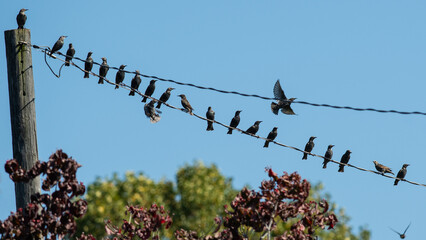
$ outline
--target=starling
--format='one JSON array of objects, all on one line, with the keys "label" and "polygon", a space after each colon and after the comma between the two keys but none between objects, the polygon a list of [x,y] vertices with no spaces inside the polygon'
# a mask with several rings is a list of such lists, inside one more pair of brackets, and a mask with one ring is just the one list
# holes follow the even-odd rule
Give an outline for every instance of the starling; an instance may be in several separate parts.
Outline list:
[{"label": "starling", "polygon": [[[314,142],[313,142],[316,137],[312,136],[311,136],[308,142],[305,146],[304,152],[305,151],[310,153],[314,147],[315,146]],[[304,153],[302,159],[303,160],[307,160],[308,154],[306,153]]]},{"label": "starling", "polygon": [[[351,151],[349,150],[348,149],[342,157],[341,156],[341,161],[339,162],[347,164],[349,162]],[[344,166],[346,165],[339,165],[339,169],[338,172],[344,172]]]},{"label": "starling", "polygon": [[244,132],[243,133],[255,135],[253,134],[256,134],[259,129],[259,124],[263,121],[256,121],[253,125]]},{"label": "starling", "polygon": [[89,52],[87,55],[86,61],[85,64],[85,70],[86,72],[84,74],[84,78],[89,78],[89,72],[92,70],[93,66],[93,60],[91,56],[92,54],[92,52]]},{"label": "starling", "polygon": [[26,22],[27,18],[27,17],[25,13],[25,12],[29,10],[30,9],[23,9],[25,8],[21,9],[19,13],[16,18],[18,26],[18,29],[24,29],[24,26]]},{"label": "starling", "polygon": [[154,79],[150,81],[149,85],[146,90],[144,95],[147,95],[143,98],[142,102],[146,102],[147,98],[146,96],[151,96],[155,90],[155,82],[158,80],[154,80]]},{"label": "starling", "polygon": [[121,70],[125,70],[123,69],[128,65],[121,65],[119,69],[116,74],[116,77],[115,82],[117,85],[116,84],[115,89],[118,89],[119,87],[118,85],[123,82],[125,76],[125,72]]},{"label": "starling", "polygon": [[269,140],[266,140],[264,146],[262,147],[267,148],[269,147],[270,140],[271,141],[272,141],[276,138],[277,134],[277,127],[274,127],[270,133],[268,134],[267,139]]},{"label": "starling", "polygon": [[278,115],[278,112],[281,108],[281,112],[288,115],[295,115],[290,105],[297,98],[293,98],[287,99],[281,86],[279,81],[278,79],[274,86],[273,93],[274,93],[274,97],[277,99],[277,103],[273,102],[271,104],[271,109],[274,114]]},{"label": "starling", "polygon": [[131,82],[131,86],[132,90],[130,91],[129,96],[134,96],[135,94],[135,90],[139,90],[138,89],[141,82],[141,79],[139,75],[140,74],[139,70],[136,70],[136,73],[134,77]]},{"label": "starling", "polygon": [[333,154],[333,150],[331,149],[335,146],[333,145],[329,145],[325,154],[324,159],[323,166],[324,170],[326,168],[328,163],[332,158]]},{"label": "starling", "polygon": [[75,49],[73,47],[72,43],[69,44],[69,49],[67,50],[66,55],[67,55],[65,59],[65,66],[70,66],[69,60],[70,62],[71,60],[75,54]]},{"label": "starling", "polygon": [[380,165],[377,161],[373,161],[374,164],[377,171],[380,171],[378,172],[382,173],[382,175],[386,173],[390,173],[390,174],[394,175],[394,174],[390,168],[381,164]]},{"label": "starling", "polygon": [[407,231],[411,224],[412,223],[410,223],[402,234],[395,230],[391,228],[390,229],[394,232],[398,234],[401,239],[405,239],[406,236],[405,235]]},{"label": "starling", "polygon": [[157,104],[156,108],[160,108],[163,102],[167,102],[171,95],[171,91],[175,89],[170,87],[169,87],[161,96],[159,100],[160,100]]},{"label": "starling", "polygon": [[192,113],[193,109],[189,102],[184,94],[182,94],[177,96],[181,97],[181,103],[182,105],[186,110],[187,111],[192,115],[194,114]]},{"label": "starling", "polygon": [[60,36],[60,37],[55,43],[50,52],[50,56],[52,56],[52,54],[58,51],[63,47],[64,43],[64,41],[67,36]]},{"label": "starling", "polygon": [[99,69],[99,77],[100,75],[99,79],[98,84],[102,84],[104,83],[103,81],[106,76],[109,69],[109,65],[107,63],[107,59],[103,57],[102,60],[103,61]]},{"label": "starling", "polygon": [[[206,113],[206,118],[210,120],[214,121],[215,115],[215,113],[209,105],[208,110]],[[209,121],[207,121],[207,129],[205,130],[209,131],[213,131],[214,130],[213,126],[213,122]]]},{"label": "starling", "polygon": [[402,168],[399,171],[397,175],[397,178],[399,178],[395,180],[394,185],[398,185],[399,180],[400,181],[399,179],[404,179],[405,176],[407,172],[407,169],[406,168],[410,165],[408,164],[403,164]]},{"label": "starling", "polygon": [[[242,110],[239,110],[235,112],[235,116],[232,119],[230,125],[230,127],[236,128],[238,125],[240,121],[240,114]],[[231,128],[229,128],[227,134],[232,134],[233,129]]]},{"label": "starling", "polygon": [[155,123],[159,121],[160,121],[161,118],[157,112],[156,114],[156,111],[154,107],[156,100],[151,100],[149,103],[145,104],[144,108],[145,114],[149,119],[150,117],[150,121],[151,123]]}]

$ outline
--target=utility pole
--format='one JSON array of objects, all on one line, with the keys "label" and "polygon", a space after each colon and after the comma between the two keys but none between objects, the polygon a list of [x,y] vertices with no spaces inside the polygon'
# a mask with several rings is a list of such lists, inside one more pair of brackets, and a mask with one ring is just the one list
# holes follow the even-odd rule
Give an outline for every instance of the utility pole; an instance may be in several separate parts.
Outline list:
[{"label": "utility pole", "polygon": [[[38,160],[38,154],[36,128],[35,105],[35,100],[32,61],[31,47],[25,44],[19,42],[31,43],[30,29],[17,29],[5,31],[5,38],[8,78],[11,124],[12,134],[13,158],[17,160],[19,164],[23,169],[28,170],[32,168]],[[16,209],[20,208],[24,209],[31,200],[31,195],[41,192],[40,185],[40,176],[26,183],[20,182],[15,184]]]}]

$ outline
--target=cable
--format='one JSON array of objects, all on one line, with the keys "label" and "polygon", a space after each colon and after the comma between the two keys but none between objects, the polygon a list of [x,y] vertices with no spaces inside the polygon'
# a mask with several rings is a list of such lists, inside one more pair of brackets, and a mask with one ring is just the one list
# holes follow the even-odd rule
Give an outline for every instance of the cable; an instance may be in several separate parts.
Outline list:
[{"label": "cable", "polygon": [[[147,75],[126,70],[122,70],[123,72],[131,74],[137,74],[143,77],[155,79],[161,81],[170,82],[175,84],[193,87],[200,89],[214,91],[227,94],[233,94],[242,96],[247,97],[253,97],[265,100],[277,100],[276,98],[266,97],[255,94],[248,94],[235,91],[228,91],[215,88],[211,87],[206,87],[197,85],[190,83],[185,83],[170,79],[165,79],[160,77]],[[346,106],[339,106],[327,104],[320,104],[303,101],[294,100],[293,103],[308,105],[316,107],[325,107],[337,109],[342,109],[358,111],[366,111],[382,113],[392,113],[406,115],[421,115],[426,116],[426,112],[414,111],[408,112],[410,111],[387,110],[383,110],[371,108],[361,108]],[[48,51],[50,51],[50,48],[44,48],[39,46],[26,43],[34,48],[41,49]],[[83,62],[87,61],[77,57],[72,58]],[[119,70],[119,67],[108,67],[111,69]],[[66,57],[67,55],[57,52],[57,54]],[[95,64],[100,66],[101,64],[97,62],[92,62]]]},{"label": "cable", "polygon": [[[291,149],[316,157],[324,159],[326,158],[324,156],[304,151],[304,150],[278,142],[274,140],[270,140],[266,138],[262,137],[258,135],[248,133],[243,130],[239,128],[235,128],[230,126],[214,120],[210,120],[194,113],[190,116],[194,116],[200,119],[205,121],[209,121],[217,124],[229,129],[230,128],[246,134],[250,136],[258,139],[267,140],[279,146]],[[367,169],[363,168],[350,164],[341,163],[337,161],[330,159],[326,159],[330,162],[340,165],[343,165],[349,167],[354,168],[361,171],[373,173],[378,175],[392,179],[403,181],[414,185],[426,187],[426,184],[418,183],[416,182],[398,178],[393,176],[383,174],[377,171]],[[133,89],[129,86],[123,83],[117,84],[105,78],[103,78],[105,82],[111,85],[117,86],[127,90],[134,90],[139,96],[146,97],[150,99],[155,100],[170,108],[174,109],[179,110],[186,113],[185,109],[173,106],[160,100],[153,97],[142,94],[139,90]],[[86,72],[96,77],[100,77],[98,74],[91,72],[85,70],[74,63],[75,62],[70,61],[70,65],[74,66],[83,72]],[[48,49],[41,49],[41,51],[47,54]],[[58,58],[54,58],[64,62],[65,60]],[[67,55],[59,54],[65,56]]]}]

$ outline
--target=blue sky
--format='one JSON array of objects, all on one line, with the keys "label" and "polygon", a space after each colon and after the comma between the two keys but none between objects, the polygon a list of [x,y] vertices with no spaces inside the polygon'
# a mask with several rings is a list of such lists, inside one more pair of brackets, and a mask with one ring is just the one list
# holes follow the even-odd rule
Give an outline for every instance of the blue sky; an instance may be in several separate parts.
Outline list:
[{"label": "blue sky", "polygon": [[[426,33],[424,26],[426,19],[426,3],[422,1],[215,1],[77,1],[60,3],[56,1],[13,1],[0,7],[1,30],[16,28],[16,15],[20,8],[29,8],[26,28],[32,29],[32,44],[52,46],[60,35],[69,35],[65,43],[73,43],[78,57],[84,58],[90,50],[95,60],[106,57],[110,66],[128,65],[128,70],[196,84],[272,97],[272,86],[279,77],[288,97],[310,102],[411,111],[426,111],[424,92],[426,88]],[[176,110],[164,108],[161,121],[153,125],[145,117],[140,99],[109,85],[98,85],[96,78],[83,79],[83,74],[75,68],[63,69],[61,78],[57,79],[49,71],[40,52],[33,51],[39,157],[44,160],[57,149],[62,149],[82,164],[78,177],[86,184],[92,182],[96,176],[110,176],[113,172],[142,171],[154,179],[173,178],[178,168],[195,159],[217,164],[222,173],[233,178],[236,188],[248,184],[256,187],[266,176],[263,169],[269,165],[276,171],[298,172],[313,183],[322,182],[334,201],[347,210],[352,226],[368,225],[373,234],[372,239],[397,239],[387,226],[402,230],[412,221],[406,239],[421,239],[424,224],[426,188],[403,183],[394,188],[393,180],[347,168],[344,174],[337,173],[337,165],[330,165],[325,171],[321,167],[321,159],[310,157],[303,162],[301,153],[274,145],[264,150],[262,141],[239,134],[227,135],[225,129],[216,125],[214,132],[205,132],[206,123]],[[278,127],[278,142],[303,148],[310,136],[317,136],[314,153],[324,155],[327,145],[333,144],[336,160],[348,149],[353,152],[350,163],[373,170],[373,160],[383,163],[397,172],[404,162],[409,164],[407,179],[425,183],[426,158],[420,152],[425,146],[425,116],[386,114],[330,109],[293,104],[297,116],[273,115],[269,109],[270,101],[223,94],[160,82],[153,97],[158,97],[168,87],[176,87],[169,103],[180,107],[179,93],[186,94],[197,114],[204,115],[209,105],[215,110],[217,120],[228,124],[236,109],[242,109],[240,128],[246,129],[257,120],[263,120],[258,133],[265,137],[274,126]],[[0,134],[0,158],[2,163],[12,157],[11,132],[5,54],[4,47],[0,47]],[[13,185],[4,172],[0,177],[0,218],[4,219],[15,207]],[[149,79],[142,79],[141,91],[147,87]],[[114,79],[116,71],[110,70],[107,77]],[[60,63],[51,60],[52,66],[58,70]],[[124,82],[129,83],[133,76],[127,75]],[[4,46],[3,36],[0,43]]]}]

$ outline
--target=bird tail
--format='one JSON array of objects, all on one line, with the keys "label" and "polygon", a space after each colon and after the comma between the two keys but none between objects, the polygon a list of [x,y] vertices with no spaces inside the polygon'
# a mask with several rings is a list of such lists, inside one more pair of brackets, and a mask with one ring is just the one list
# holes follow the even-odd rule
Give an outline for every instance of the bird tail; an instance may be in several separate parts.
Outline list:
[{"label": "bird tail", "polygon": [[135,94],[135,93],[132,89],[129,94],[129,96],[134,96]]},{"label": "bird tail", "polygon": [[265,143],[263,147],[266,148],[270,147],[269,146],[269,141],[265,141]]},{"label": "bird tail", "polygon": [[344,165],[339,165],[339,169],[338,172],[344,172]]},{"label": "bird tail", "polygon": [[279,108],[277,103],[273,102],[271,104],[271,108],[272,112],[276,115],[278,115]]},{"label": "bird tail", "polygon": [[323,169],[326,169],[327,167],[328,161],[324,161],[323,164]]},{"label": "bird tail", "polygon": [[104,78],[100,77],[98,83],[99,84],[104,84],[103,79]]},{"label": "bird tail", "polygon": [[162,103],[160,102],[158,102],[156,108],[159,109],[160,109]]},{"label": "bird tail", "polygon": [[146,102],[147,98],[148,97],[144,97],[142,101],[142,102]]},{"label": "bird tail", "polygon": [[234,129],[230,128],[229,127],[227,134],[232,134],[232,130]]},{"label": "bird tail", "polygon": [[120,87],[117,85],[116,84],[115,89],[118,89]]},{"label": "bird tail", "polygon": [[307,160],[308,153],[307,155],[307,153],[303,153],[305,154],[303,155],[302,160]]},{"label": "bird tail", "polygon": [[208,122],[207,129],[205,130],[209,131],[213,131],[214,130],[213,125],[213,123],[209,121]]},{"label": "bird tail", "polygon": [[84,73],[84,78],[89,78],[89,73],[87,72]]},{"label": "bird tail", "polygon": [[191,109],[187,111],[191,114],[189,115],[194,115]]},{"label": "bird tail", "polygon": [[161,117],[157,114],[154,113],[150,118],[150,122],[152,123],[156,123],[156,122],[160,121]]},{"label": "bird tail", "polygon": [[70,66],[70,65],[69,61],[66,61],[65,64],[65,66]]},{"label": "bird tail", "polygon": [[394,183],[394,186],[398,185],[399,180],[397,178]]}]

